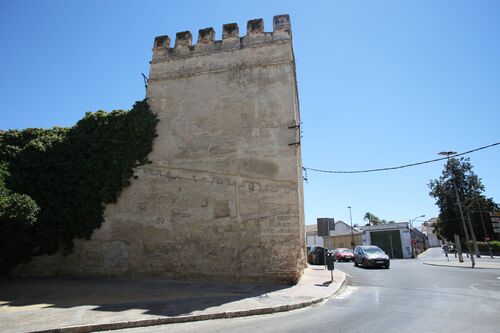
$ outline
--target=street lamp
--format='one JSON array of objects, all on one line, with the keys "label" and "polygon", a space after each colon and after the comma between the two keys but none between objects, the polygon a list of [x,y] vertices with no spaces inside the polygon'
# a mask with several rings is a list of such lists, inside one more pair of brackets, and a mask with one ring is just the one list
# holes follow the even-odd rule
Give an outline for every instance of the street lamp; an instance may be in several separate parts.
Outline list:
[{"label": "street lamp", "polygon": [[421,218],[425,217],[425,214],[424,214],[422,215],[421,215],[409,220],[410,232],[410,240],[412,252],[413,257],[415,257],[415,248],[413,244],[412,233],[413,225],[412,223],[419,218]]},{"label": "street lamp", "polygon": [[[472,251],[470,247],[469,237],[465,222],[465,220],[459,196],[455,179],[455,175],[452,167],[451,170],[452,182],[456,196],[456,198],[458,205],[463,227],[469,252],[471,254],[471,258],[472,268],[474,268],[475,264],[474,255],[473,257]],[[449,151],[447,152],[440,152],[439,155],[446,156],[449,162],[450,155],[454,155],[458,153],[457,152]],[[459,253],[459,261],[463,263],[463,258],[461,257],[461,253]]]},{"label": "street lamp", "polygon": [[421,218],[425,217],[427,215],[423,214],[425,215],[421,215],[414,218],[410,220],[409,219],[410,224],[410,228],[413,228],[412,222],[413,222],[418,219]]},{"label": "street lamp", "polygon": [[352,217],[352,213],[351,206],[346,207],[349,209],[350,213],[350,219],[351,235],[351,247],[354,252],[353,232]]}]

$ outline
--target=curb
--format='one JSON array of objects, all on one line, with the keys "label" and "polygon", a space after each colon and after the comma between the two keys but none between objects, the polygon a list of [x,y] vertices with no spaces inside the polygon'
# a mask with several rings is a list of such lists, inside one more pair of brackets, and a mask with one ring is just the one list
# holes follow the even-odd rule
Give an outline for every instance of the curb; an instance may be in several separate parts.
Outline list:
[{"label": "curb", "polygon": [[419,260],[423,260],[420,258],[423,258],[431,248],[428,248],[428,249],[418,255],[417,254],[417,259]]},{"label": "curb", "polygon": [[484,267],[476,266],[473,268],[470,266],[460,266],[445,264],[435,263],[425,262],[421,262],[426,265],[445,267],[461,268],[466,269],[489,269],[500,270],[500,267]]},{"label": "curb", "polygon": [[199,321],[215,319],[224,319],[257,315],[269,314],[294,310],[311,306],[315,304],[320,303],[330,298],[338,292],[345,285],[347,280],[345,272],[340,271],[343,275],[339,287],[334,290],[331,294],[308,301],[296,303],[244,310],[232,311],[195,315],[189,315],[183,316],[147,319],[132,321],[127,321],[111,323],[95,324],[73,326],[37,331],[33,331],[30,333],[86,333],[96,331],[102,331],[151,326],[179,323]]}]

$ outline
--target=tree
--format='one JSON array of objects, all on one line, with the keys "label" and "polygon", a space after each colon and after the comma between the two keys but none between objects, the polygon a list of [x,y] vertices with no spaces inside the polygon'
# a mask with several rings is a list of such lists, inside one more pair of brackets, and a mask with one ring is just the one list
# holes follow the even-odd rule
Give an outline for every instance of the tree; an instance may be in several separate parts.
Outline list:
[{"label": "tree", "polygon": [[480,178],[475,174],[469,158],[449,158],[441,175],[438,179],[432,180],[428,183],[430,190],[429,195],[435,198],[436,203],[440,210],[439,219],[436,225],[437,232],[449,240],[453,239],[453,235],[457,234],[463,239],[464,234],[454,186],[454,181],[456,186],[459,197],[463,207],[465,216],[470,215],[474,231],[478,239],[484,239],[487,233],[491,239],[494,235],[488,212],[499,210],[499,207],[492,198],[488,198],[483,194],[484,188]]},{"label": "tree", "polygon": [[366,214],[365,212],[364,220],[367,221],[368,221],[368,224],[366,225],[377,225],[381,224],[383,220],[380,219],[380,218],[369,212],[367,212]]},{"label": "tree", "polygon": [[23,194],[13,192],[5,186],[5,180],[9,175],[7,163],[0,161],[0,273],[4,272],[4,267],[10,267],[17,263],[18,256],[27,256],[31,250],[31,244],[29,235],[33,225],[36,221],[40,208],[30,196]]},{"label": "tree", "polygon": [[146,100],[136,103],[130,111],[118,110],[108,113],[101,111],[86,114],[75,126],[69,128],[35,129],[0,131],[0,274],[5,273],[20,263],[29,261],[33,256],[53,254],[58,251],[68,255],[72,250],[75,239],[89,239],[94,229],[99,228],[104,219],[105,204],[116,202],[121,191],[130,184],[130,180],[134,175],[134,168],[149,162],[147,157],[152,148],[152,143],[156,133],[157,116],[150,111]]}]

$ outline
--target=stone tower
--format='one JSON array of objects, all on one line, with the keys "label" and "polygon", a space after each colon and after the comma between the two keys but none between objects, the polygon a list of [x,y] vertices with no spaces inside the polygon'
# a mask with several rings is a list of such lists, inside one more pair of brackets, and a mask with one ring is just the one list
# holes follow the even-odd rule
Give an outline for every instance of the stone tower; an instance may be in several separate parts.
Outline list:
[{"label": "stone tower", "polygon": [[240,37],[237,23],[223,25],[222,40],[217,41],[213,28],[199,30],[197,43],[192,45],[192,35],[189,31],[177,33],[173,48],[168,36],[155,37],[147,94],[150,107],[158,115],[157,136],[149,157],[152,163],[138,168],[130,186],[122,192],[117,203],[106,206],[105,221],[100,229],[94,231],[91,241],[76,240],[73,254],[62,259],[56,271],[61,274],[131,276],[152,276],[225,281],[295,283],[300,277],[305,266],[305,244],[298,99],[289,15],[274,16],[272,32],[265,32],[262,19],[248,21],[246,35]]},{"label": "stone tower", "polygon": [[184,263],[172,258],[182,269],[178,272],[192,276],[203,275],[225,279],[268,281],[296,281],[304,268],[304,238],[303,201],[298,99],[290,22],[288,15],[273,17],[273,32],[265,32],[263,19],[252,20],[247,23],[246,35],[240,37],[238,24],[224,24],[222,30],[222,40],[216,41],[214,29],[210,28],[199,30],[197,42],[192,44],[192,35],[189,31],[177,33],[173,48],[167,35],[155,38],[147,95],[149,104],[160,120],[158,127],[159,136],[150,157],[153,164],[144,169],[144,176],[158,194],[162,193],[160,218],[169,231],[166,257],[171,253],[171,246],[181,250]]}]

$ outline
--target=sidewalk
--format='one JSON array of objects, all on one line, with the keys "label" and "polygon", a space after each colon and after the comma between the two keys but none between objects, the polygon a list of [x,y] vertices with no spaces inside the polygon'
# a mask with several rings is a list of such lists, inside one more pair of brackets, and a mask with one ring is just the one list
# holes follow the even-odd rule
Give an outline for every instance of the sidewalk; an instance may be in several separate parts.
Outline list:
[{"label": "sidewalk", "polygon": [[[457,255],[456,259],[454,253],[448,253],[449,260],[445,257],[444,253],[441,248],[431,248],[426,251],[418,256],[418,258],[422,263],[427,265],[442,266],[450,267],[471,268],[472,266],[471,260],[464,252],[463,256],[464,262],[460,263]],[[475,261],[475,265],[474,269],[500,269],[500,257],[494,257],[493,259],[489,256],[482,255],[481,258],[474,257]]]},{"label": "sidewalk", "polygon": [[280,286],[237,284],[224,284],[155,280],[146,280],[62,278],[12,279],[0,280],[0,332],[86,332],[183,322],[256,315],[293,310],[315,304],[327,299],[335,294],[345,282],[345,273],[334,270],[334,282],[330,284],[330,271],[325,270],[323,266],[311,266],[306,269],[300,282],[294,286]]}]

